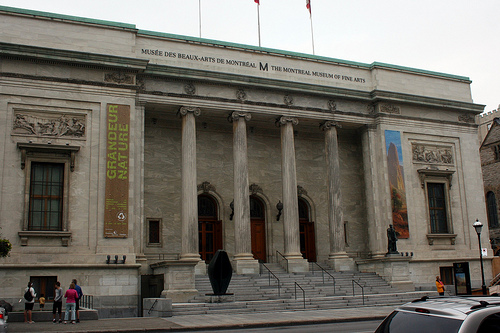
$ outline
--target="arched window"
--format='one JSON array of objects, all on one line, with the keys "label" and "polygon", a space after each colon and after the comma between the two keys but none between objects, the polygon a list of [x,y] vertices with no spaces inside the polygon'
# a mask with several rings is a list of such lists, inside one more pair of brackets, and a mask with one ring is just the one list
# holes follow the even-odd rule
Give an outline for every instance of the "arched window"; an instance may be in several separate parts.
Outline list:
[{"label": "arched window", "polygon": [[497,228],[499,227],[498,218],[498,208],[497,206],[495,194],[491,191],[489,191],[486,196],[487,210],[488,220],[488,224],[489,228]]}]

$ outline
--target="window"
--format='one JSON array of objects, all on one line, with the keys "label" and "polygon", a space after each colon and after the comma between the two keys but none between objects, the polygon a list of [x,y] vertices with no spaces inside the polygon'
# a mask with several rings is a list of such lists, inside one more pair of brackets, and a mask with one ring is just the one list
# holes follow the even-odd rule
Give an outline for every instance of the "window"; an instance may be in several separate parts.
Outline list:
[{"label": "window", "polygon": [[451,267],[440,267],[440,275],[441,279],[445,285],[454,285],[453,266],[449,266]]},{"label": "window", "polygon": [[65,145],[18,143],[17,145],[21,152],[21,169],[25,170],[24,214],[22,230],[18,232],[22,246],[27,246],[30,237],[38,237],[53,242],[50,238],[60,237],[62,246],[68,246],[71,234],[68,229],[69,211],[69,180],[70,174],[75,168],[75,157],[80,147]]},{"label": "window", "polygon": [[147,245],[150,246],[161,246],[161,220],[159,219],[149,219],[148,222],[148,240]]},{"label": "window", "polygon": [[446,208],[445,188],[445,184],[441,183],[427,183],[428,202],[429,208],[430,221],[431,229],[431,233],[448,233],[447,215]]},{"label": "window", "polygon": [[495,156],[495,161],[499,161],[500,159],[500,145],[496,145],[493,147]]},{"label": "window", "polygon": [[33,230],[62,231],[62,226],[63,191],[64,171],[64,164],[60,163],[41,163],[33,162],[31,166],[29,210],[28,225],[28,230]]},{"label": "window", "polygon": [[498,220],[498,211],[495,194],[491,191],[489,191],[486,196],[487,207],[488,223],[489,228],[497,228],[499,227]]},{"label": "window", "polygon": [[452,189],[452,177],[455,171],[451,170],[441,170],[434,168],[418,169],[421,185],[424,191],[427,211],[428,223],[428,231],[427,236],[429,245],[433,245],[436,240],[441,245],[446,245],[447,241],[451,245],[455,245],[456,234],[453,234],[453,226],[450,205]]},{"label": "window", "polygon": [[31,276],[29,281],[33,283],[33,287],[37,295],[37,300],[43,294],[46,300],[54,300],[54,294],[55,284],[57,281],[57,276]]}]

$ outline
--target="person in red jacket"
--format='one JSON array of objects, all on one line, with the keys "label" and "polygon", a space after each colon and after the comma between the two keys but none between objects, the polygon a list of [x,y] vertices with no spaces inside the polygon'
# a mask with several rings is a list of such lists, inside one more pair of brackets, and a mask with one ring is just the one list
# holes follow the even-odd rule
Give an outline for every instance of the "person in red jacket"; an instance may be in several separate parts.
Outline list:
[{"label": "person in red jacket", "polygon": [[66,307],[64,324],[67,324],[67,321],[69,316],[70,310],[71,312],[71,324],[75,324],[76,299],[78,298],[78,294],[76,290],[75,289],[75,284],[71,283],[69,288],[65,293],[64,298],[66,298]]}]

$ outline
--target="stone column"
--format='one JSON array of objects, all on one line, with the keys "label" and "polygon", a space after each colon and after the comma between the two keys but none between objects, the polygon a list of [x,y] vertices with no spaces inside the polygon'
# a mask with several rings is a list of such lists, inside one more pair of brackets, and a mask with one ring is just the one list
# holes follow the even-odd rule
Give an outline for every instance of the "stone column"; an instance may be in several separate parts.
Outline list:
[{"label": "stone column", "polygon": [[298,119],[291,117],[283,117],[276,122],[281,128],[281,143],[282,157],[281,161],[282,167],[282,184],[283,206],[284,247],[284,256],[287,258],[288,272],[301,272],[308,271],[308,265],[307,260],[303,259],[300,249],[300,241],[297,186],[296,173],[296,165],[295,154],[293,125],[298,125]]},{"label": "stone column", "polygon": [[180,108],[178,113],[182,118],[182,159],[181,176],[182,180],[181,191],[181,218],[182,228],[181,253],[180,260],[200,260],[198,245],[198,221],[197,198],[196,146],[196,131],[195,116],[199,116],[201,112],[199,108],[185,106]]},{"label": "stone column", "polygon": [[233,266],[236,274],[259,274],[259,262],[255,260],[251,251],[251,235],[250,212],[249,186],[248,175],[247,135],[246,124],[251,118],[251,114],[240,112],[234,112],[229,116],[229,120],[233,123],[233,150],[234,172],[234,213],[235,235],[235,252]]},{"label": "stone column", "polygon": [[384,213],[384,208],[387,204],[384,200],[385,195],[380,195],[389,190],[387,177],[384,175],[383,160],[385,157],[385,149],[380,131],[376,125],[367,125],[362,135],[363,162],[364,168],[366,201],[368,228],[368,249],[371,253],[371,257],[375,259],[380,258],[384,258],[387,251],[387,241],[386,230],[388,225],[389,215]]},{"label": "stone column", "polygon": [[343,218],[341,188],[340,166],[339,159],[339,150],[337,128],[341,128],[340,124],[332,121],[325,121],[320,126],[325,133],[325,145],[327,169],[328,201],[328,215],[330,238],[330,250],[329,259],[335,270],[340,271],[354,270],[356,268],[353,260],[347,256],[345,245],[345,234]]}]

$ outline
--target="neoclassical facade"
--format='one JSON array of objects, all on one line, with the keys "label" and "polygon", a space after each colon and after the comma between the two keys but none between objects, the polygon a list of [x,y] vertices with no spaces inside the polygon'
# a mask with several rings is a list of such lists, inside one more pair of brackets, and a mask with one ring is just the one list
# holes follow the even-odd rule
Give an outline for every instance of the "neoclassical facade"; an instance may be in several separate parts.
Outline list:
[{"label": "neoclassical facade", "polygon": [[[181,302],[195,294],[194,274],[206,274],[206,265],[219,248],[228,251],[236,274],[257,274],[260,262],[285,262],[290,272],[306,272],[313,261],[338,270],[375,271],[392,284],[405,290],[433,285],[435,275],[450,275],[453,263],[468,262],[473,285],[480,282],[477,238],[471,223],[486,220],[477,127],[473,119],[485,106],[472,103],[469,78],[379,63],[366,64],[298,53],[141,30],[132,25],[1,7],[2,33],[0,37],[0,111],[1,123],[0,221],[2,236],[14,243],[10,256],[0,260],[3,298],[17,300],[29,279],[50,298],[51,284],[58,279],[65,286],[76,277],[87,294],[93,295],[101,316],[137,315],[141,300],[153,290]],[[398,233],[397,254],[388,255],[388,225]],[[491,264],[486,257],[486,276],[491,275]]]}]

